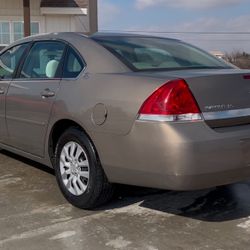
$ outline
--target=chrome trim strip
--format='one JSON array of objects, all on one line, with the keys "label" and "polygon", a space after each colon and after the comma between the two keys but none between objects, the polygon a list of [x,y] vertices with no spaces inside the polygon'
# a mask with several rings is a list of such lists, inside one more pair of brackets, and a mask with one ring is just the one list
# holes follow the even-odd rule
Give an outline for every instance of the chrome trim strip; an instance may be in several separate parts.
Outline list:
[{"label": "chrome trim strip", "polygon": [[245,117],[250,116],[250,108],[245,108],[247,109],[239,109],[223,111],[209,112],[204,112],[202,113],[205,120],[217,120],[237,118]]},{"label": "chrome trim strip", "polygon": [[195,121],[202,120],[202,115],[200,114],[192,114],[174,115],[150,115],[142,114],[138,116],[137,120],[144,121],[149,121],[166,122],[170,122],[187,121]]},{"label": "chrome trim strip", "polygon": [[223,111],[209,112],[204,112],[201,114],[194,114],[174,115],[143,115],[143,114],[138,116],[138,120],[145,121],[151,121],[166,122],[187,121],[192,121],[201,120],[203,119],[208,121],[217,120],[229,119],[246,117],[250,116],[250,108],[245,108],[247,109],[239,109]]}]

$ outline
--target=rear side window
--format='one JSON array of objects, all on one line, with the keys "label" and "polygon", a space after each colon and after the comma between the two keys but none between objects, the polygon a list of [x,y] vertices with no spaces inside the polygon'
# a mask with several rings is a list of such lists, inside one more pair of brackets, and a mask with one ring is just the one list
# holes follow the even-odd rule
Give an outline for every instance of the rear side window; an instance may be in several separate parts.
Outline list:
[{"label": "rear side window", "polygon": [[12,48],[3,53],[0,57],[0,79],[11,79],[14,77],[14,73],[19,64],[19,63],[24,52],[28,45],[29,44],[21,44],[23,45],[19,45]]},{"label": "rear side window", "polygon": [[61,72],[60,67],[65,47],[65,44],[60,42],[36,42],[31,49],[29,54],[25,61],[25,62],[21,71],[21,78],[40,78],[44,79],[48,78],[57,78],[61,77]]},{"label": "rear side window", "polygon": [[66,58],[64,64],[63,74],[63,78],[75,78],[80,74],[83,69],[85,64],[84,63],[78,54],[73,48],[69,47]]}]

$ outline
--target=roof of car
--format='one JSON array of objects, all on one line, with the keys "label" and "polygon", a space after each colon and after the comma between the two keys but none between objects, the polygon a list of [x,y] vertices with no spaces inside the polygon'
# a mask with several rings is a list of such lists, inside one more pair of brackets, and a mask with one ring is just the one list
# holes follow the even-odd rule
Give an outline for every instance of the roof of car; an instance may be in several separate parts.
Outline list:
[{"label": "roof of car", "polygon": [[66,40],[71,39],[73,35],[75,38],[79,37],[79,38],[83,37],[88,39],[88,38],[92,40],[97,39],[106,39],[108,38],[113,39],[117,38],[116,39],[124,37],[133,37],[140,38],[138,37],[145,38],[163,38],[168,40],[179,41],[178,39],[174,39],[170,38],[153,36],[152,35],[148,35],[133,33],[134,34],[128,33],[117,33],[103,32],[99,32],[94,34],[90,36],[87,36],[82,33],[78,32],[53,32],[55,33],[50,33],[34,35],[32,36],[26,37],[17,41],[10,45],[12,46],[13,45],[31,41],[36,40],[36,41],[50,39],[59,39]]},{"label": "roof of car", "polygon": [[90,36],[90,38],[111,38],[128,37],[136,37],[147,38],[145,37],[152,38],[162,38],[170,40],[174,40],[178,41],[178,39],[171,38],[159,36],[152,35],[148,34],[132,33],[118,33],[102,32],[98,32]]}]

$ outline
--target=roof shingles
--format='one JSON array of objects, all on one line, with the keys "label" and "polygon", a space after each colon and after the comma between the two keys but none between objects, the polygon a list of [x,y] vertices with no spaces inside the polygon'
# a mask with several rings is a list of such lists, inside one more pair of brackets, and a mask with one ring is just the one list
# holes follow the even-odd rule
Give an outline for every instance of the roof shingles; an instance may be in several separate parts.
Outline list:
[{"label": "roof shingles", "polygon": [[88,5],[88,0],[41,0],[41,7],[71,7],[86,8]]}]

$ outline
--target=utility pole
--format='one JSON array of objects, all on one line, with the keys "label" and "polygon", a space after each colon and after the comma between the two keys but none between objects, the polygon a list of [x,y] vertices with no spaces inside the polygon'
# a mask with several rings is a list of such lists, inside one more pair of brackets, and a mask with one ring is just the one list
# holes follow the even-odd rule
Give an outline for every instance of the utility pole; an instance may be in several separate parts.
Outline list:
[{"label": "utility pole", "polygon": [[24,34],[25,38],[26,36],[30,36],[31,34],[31,28],[30,11],[30,0],[23,0],[23,8],[24,24]]},{"label": "utility pole", "polygon": [[98,30],[98,5],[97,0],[89,0],[88,8],[89,22],[89,29],[90,27],[89,33],[92,34],[97,32]]}]

